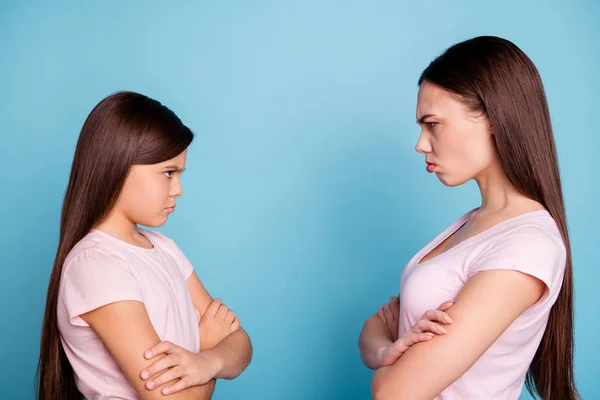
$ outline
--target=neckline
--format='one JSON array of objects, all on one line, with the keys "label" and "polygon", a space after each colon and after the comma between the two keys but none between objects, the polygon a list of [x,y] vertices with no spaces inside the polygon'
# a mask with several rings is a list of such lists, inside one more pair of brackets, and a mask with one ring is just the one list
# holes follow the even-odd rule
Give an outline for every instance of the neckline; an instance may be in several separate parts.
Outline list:
[{"label": "neckline", "polygon": [[415,265],[419,267],[437,259],[458,248],[477,240],[483,240],[500,228],[510,222],[534,215],[541,214],[550,214],[546,209],[530,211],[501,221],[486,229],[474,235],[467,238],[450,248],[423,262],[420,262],[444,241],[455,233],[465,225],[469,220],[472,214],[480,208],[475,208],[464,215],[460,218],[445,231],[430,243],[424,250]]},{"label": "neckline", "polygon": [[97,233],[106,238],[114,242],[127,247],[135,249],[137,251],[148,253],[152,253],[156,251],[157,247],[150,237],[146,234],[139,228],[137,228],[138,232],[148,240],[152,244],[153,248],[147,248],[135,245],[113,236],[109,234],[98,229],[93,228],[90,232]]}]

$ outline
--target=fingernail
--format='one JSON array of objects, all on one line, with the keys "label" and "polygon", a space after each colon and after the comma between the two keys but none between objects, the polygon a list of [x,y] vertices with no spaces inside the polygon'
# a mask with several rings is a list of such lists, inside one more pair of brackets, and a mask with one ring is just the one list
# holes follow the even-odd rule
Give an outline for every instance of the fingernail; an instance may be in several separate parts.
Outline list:
[{"label": "fingernail", "polygon": [[164,394],[169,394],[170,390],[170,389],[167,388],[163,390]]},{"label": "fingernail", "polygon": [[442,327],[440,327],[441,332],[444,334],[448,333],[447,332],[447,330]]},{"label": "fingernail", "polygon": [[152,381],[148,382],[147,386],[150,390],[151,389],[154,387],[154,383],[155,382]]},{"label": "fingernail", "polygon": [[151,352],[147,352],[145,355],[146,358],[151,358],[152,354]]},{"label": "fingernail", "polygon": [[141,375],[142,377],[142,379],[147,379],[149,377],[149,373],[147,371],[143,371]]},{"label": "fingernail", "polygon": [[447,323],[451,323],[453,322],[451,318],[449,316],[445,315],[444,318],[444,319]]}]

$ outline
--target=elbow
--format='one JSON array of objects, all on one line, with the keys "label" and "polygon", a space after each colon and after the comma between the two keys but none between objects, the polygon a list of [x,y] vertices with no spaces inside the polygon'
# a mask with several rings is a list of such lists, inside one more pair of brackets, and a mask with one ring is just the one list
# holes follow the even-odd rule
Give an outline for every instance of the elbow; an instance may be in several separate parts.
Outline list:
[{"label": "elbow", "polygon": [[398,380],[389,375],[388,367],[378,368],[373,376],[371,384],[372,400],[419,400],[432,399],[428,397],[415,388],[408,385],[398,385]]},{"label": "elbow", "polygon": [[380,368],[374,373],[371,384],[372,400],[390,400],[394,399],[390,385],[389,379],[386,379],[386,368]]}]

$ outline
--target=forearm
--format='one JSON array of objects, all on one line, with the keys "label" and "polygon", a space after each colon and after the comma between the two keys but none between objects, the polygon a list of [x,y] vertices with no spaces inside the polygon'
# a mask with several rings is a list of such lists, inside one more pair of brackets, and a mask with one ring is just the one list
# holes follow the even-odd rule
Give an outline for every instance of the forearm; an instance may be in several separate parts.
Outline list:
[{"label": "forearm", "polygon": [[211,400],[215,387],[216,383],[216,379],[212,379],[204,385],[197,386],[193,386],[189,388],[184,391],[187,396],[186,399],[193,400]]},{"label": "forearm", "polygon": [[391,367],[383,367],[378,369],[377,369],[373,375],[371,384],[372,398],[374,400],[422,400],[415,397],[405,397],[405,393],[399,393],[391,388],[389,384],[390,377]]},{"label": "forearm", "polygon": [[362,360],[367,367],[371,369],[375,369],[379,367],[378,363],[376,359],[376,354],[379,349],[393,343],[393,337],[386,324],[374,315],[365,322],[361,331],[359,339],[359,347]]},{"label": "forearm", "polygon": [[250,363],[252,356],[252,346],[249,338],[246,332],[241,328],[228,336],[215,346],[202,352],[207,356],[213,357],[218,366],[218,372],[214,378],[233,379],[240,375]]}]

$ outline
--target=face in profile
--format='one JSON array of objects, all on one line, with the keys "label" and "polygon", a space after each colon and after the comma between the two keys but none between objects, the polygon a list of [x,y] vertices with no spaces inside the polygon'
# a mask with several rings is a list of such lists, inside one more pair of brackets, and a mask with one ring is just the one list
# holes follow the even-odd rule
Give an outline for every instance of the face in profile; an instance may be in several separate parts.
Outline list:
[{"label": "face in profile", "polygon": [[165,223],[170,213],[174,212],[176,200],[183,193],[180,180],[181,174],[185,167],[187,150],[172,159],[157,164],[145,165],[133,165],[125,181],[124,186],[116,206],[116,211],[133,223],[139,224],[150,227],[159,227]]},{"label": "face in profile", "polygon": [[484,113],[476,113],[468,110],[461,100],[459,96],[425,80],[419,88],[416,113],[421,132],[419,139],[416,145],[416,151],[424,155],[428,172],[435,173],[442,183],[448,186],[456,186],[478,177],[488,169],[497,159],[495,146],[492,132],[488,118]]}]

